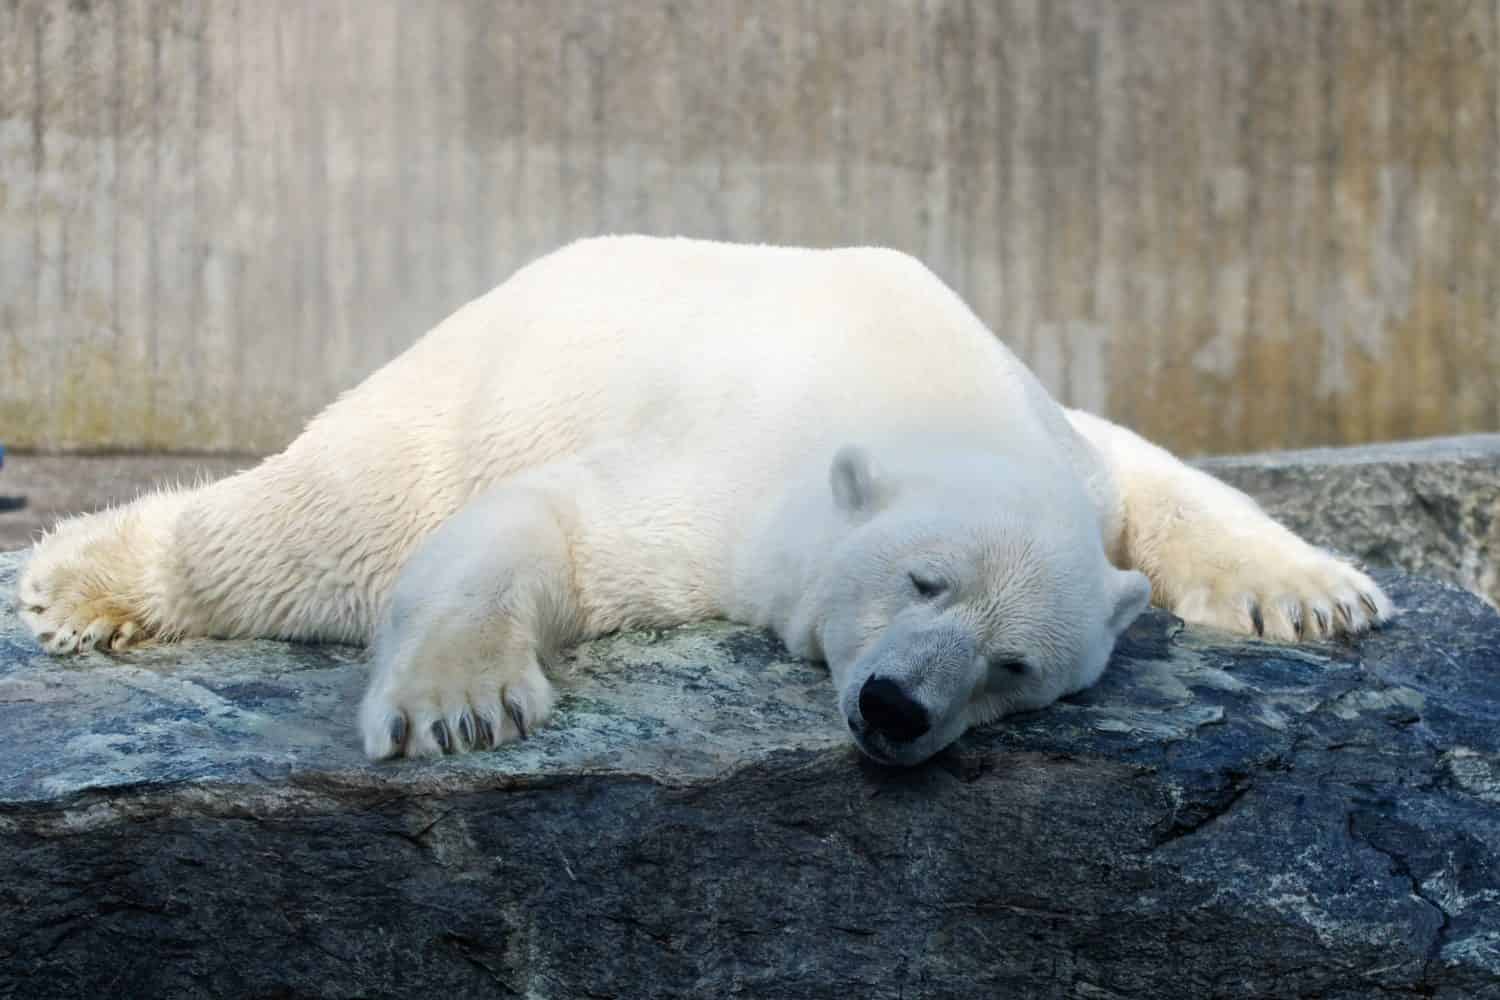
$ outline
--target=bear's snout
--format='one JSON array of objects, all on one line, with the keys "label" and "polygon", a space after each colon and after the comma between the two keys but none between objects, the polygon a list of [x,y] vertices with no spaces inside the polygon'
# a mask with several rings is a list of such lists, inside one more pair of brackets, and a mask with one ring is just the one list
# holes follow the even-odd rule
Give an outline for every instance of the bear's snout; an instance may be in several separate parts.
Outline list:
[{"label": "bear's snout", "polygon": [[879,735],[892,744],[910,743],[930,731],[930,719],[924,707],[907,696],[896,682],[887,678],[869,677],[861,689],[858,701],[859,710],[869,731]]}]

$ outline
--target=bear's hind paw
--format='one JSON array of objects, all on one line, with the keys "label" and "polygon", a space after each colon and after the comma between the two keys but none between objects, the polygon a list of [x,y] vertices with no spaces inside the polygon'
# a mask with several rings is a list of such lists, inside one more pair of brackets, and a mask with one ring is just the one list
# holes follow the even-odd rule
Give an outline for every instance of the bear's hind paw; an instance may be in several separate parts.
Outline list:
[{"label": "bear's hind paw", "polygon": [[81,552],[60,559],[44,541],[23,571],[17,595],[18,615],[47,654],[61,655],[92,650],[121,651],[150,637],[153,631],[131,608],[131,600],[110,584],[118,575],[89,565],[87,556]]},{"label": "bear's hind paw", "polygon": [[93,650],[120,652],[147,638],[150,634],[137,621],[109,614],[93,615],[93,610],[76,608],[72,615],[54,615],[47,606],[22,606],[20,613],[21,620],[33,633],[44,651],[54,656]]}]

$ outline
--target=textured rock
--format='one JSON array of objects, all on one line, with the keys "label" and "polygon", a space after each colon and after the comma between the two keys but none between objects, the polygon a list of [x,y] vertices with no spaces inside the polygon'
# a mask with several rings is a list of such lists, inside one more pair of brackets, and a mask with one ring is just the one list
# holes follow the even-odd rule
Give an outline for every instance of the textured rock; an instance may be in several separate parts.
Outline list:
[{"label": "textured rock", "polygon": [[[122,996],[933,997],[1500,996],[1500,615],[1455,586],[1385,575],[1405,616],[1362,643],[1291,649],[1182,628],[1158,612],[1133,626],[1102,683],[1078,698],[974,732],[924,767],[897,772],[865,762],[841,735],[822,670],[793,661],[763,633],[721,625],[598,641],[569,660],[558,723],[515,749],[419,765],[373,766],[359,758],[351,718],[362,674],[358,651],[267,643],[193,642],[119,658],[43,659],[7,607],[0,616],[0,995],[32,998],[105,992]],[[0,555],[0,593],[12,590],[17,557]]]},{"label": "textured rock", "polygon": [[1391,566],[1460,583],[1500,607],[1500,433],[1375,445],[1260,454],[1202,460],[1195,464],[1256,497],[1267,510],[1314,542],[1343,550],[1373,566]]}]

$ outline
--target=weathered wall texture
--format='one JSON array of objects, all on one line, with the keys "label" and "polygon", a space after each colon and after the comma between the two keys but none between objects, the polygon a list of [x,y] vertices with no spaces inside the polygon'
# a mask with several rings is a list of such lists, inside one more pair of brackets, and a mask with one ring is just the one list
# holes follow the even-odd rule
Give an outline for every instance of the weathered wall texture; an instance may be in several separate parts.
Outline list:
[{"label": "weathered wall texture", "polygon": [[0,439],[14,446],[272,450],[287,441],[304,418],[457,306],[535,255],[585,233],[630,230],[820,244],[888,243],[918,254],[958,289],[1066,401],[1104,411],[1191,453],[1500,429],[1500,165],[1500,0],[1044,0],[827,3],[786,0],[407,2],[400,0],[0,0]]}]

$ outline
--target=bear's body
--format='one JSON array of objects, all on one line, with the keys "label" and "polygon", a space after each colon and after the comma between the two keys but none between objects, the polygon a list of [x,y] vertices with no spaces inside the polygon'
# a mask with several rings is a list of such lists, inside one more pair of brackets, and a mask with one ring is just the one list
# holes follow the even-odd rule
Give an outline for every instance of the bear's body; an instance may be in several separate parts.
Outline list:
[{"label": "bear's body", "polygon": [[[52,652],[156,634],[374,641],[375,671],[361,721],[373,757],[494,745],[546,720],[553,694],[540,666],[549,647],[621,628],[723,617],[773,627],[798,655],[829,659],[860,745],[885,760],[920,760],[982,718],[1044,703],[1094,681],[1118,632],[1145,603],[1147,575],[1160,602],[1189,620],[1288,638],[1360,629],[1392,613],[1387,599],[1364,575],[1288,534],[1241,495],[1104,420],[1066,411],[945,285],[909,256],[873,249],[823,251],[617,236],[580,242],[537,261],[459,311],[319,416],[286,451],[256,468],[198,490],[150,495],[127,507],[67,522],[40,543],[21,583],[22,614]],[[951,547],[944,538],[968,538],[934,596],[919,578],[920,624],[893,593],[862,593],[877,564],[905,583],[913,553]],[[898,618],[928,640],[941,620],[943,653],[901,654],[913,667],[860,667]],[[1014,654],[1000,673],[1031,677],[1029,695],[983,675],[1000,644]],[[872,713],[900,738],[872,747],[862,731]],[[1022,664],[1031,644],[1075,663]],[[833,568],[843,560],[859,578],[855,598]],[[894,545],[902,554],[872,557],[868,548]]]}]

